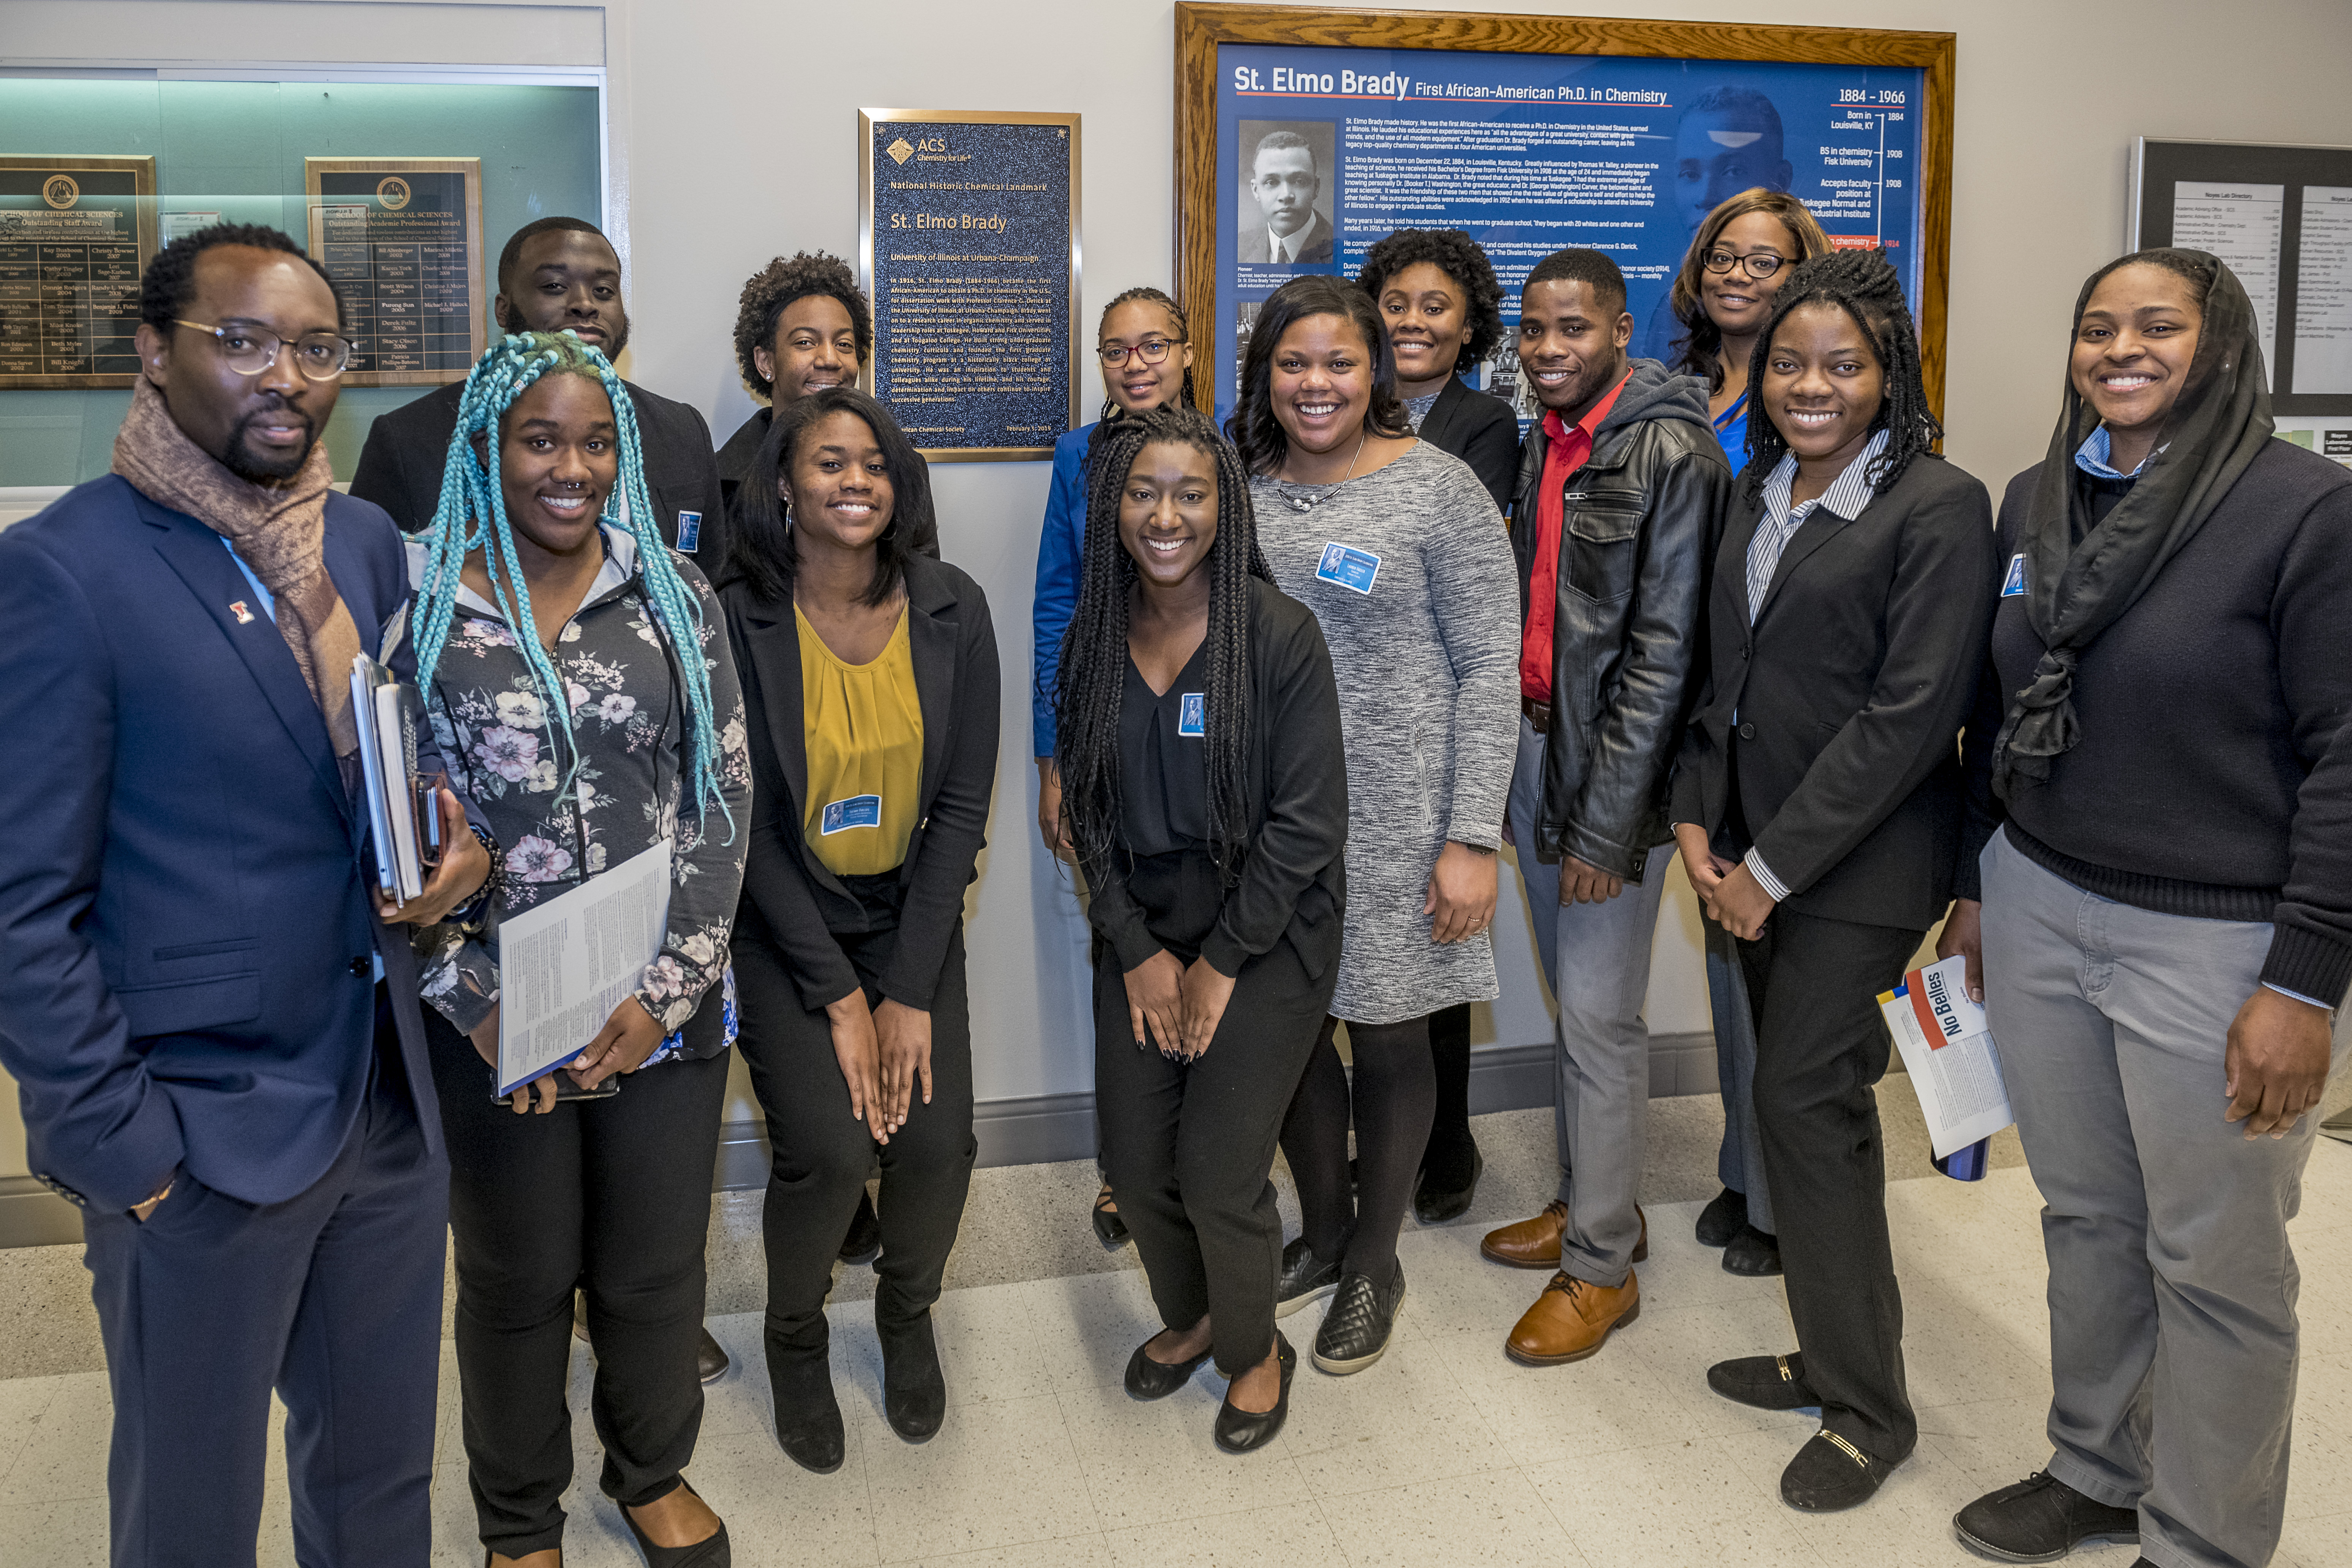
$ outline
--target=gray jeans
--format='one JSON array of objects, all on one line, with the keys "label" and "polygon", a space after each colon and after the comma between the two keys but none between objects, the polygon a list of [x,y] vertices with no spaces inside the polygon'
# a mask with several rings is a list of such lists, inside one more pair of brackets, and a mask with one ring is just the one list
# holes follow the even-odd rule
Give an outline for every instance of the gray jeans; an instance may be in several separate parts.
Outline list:
[{"label": "gray jeans", "polygon": [[1547,742],[1524,718],[1507,808],[1539,958],[1558,1005],[1555,1048],[1557,1145],[1561,1172],[1559,1197],[1570,1209],[1562,1237],[1562,1270],[1591,1283],[1615,1288],[1626,1279],[1642,1228],[1635,1205],[1643,1164],[1643,1136],[1650,1077],[1647,1027],[1641,1014],[1649,981],[1653,936],[1674,847],[1651,849],[1639,884],[1628,881],[1620,896],[1603,904],[1559,904],[1558,866],[1540,863],[1533,851]]},{"label": "gray jeans", "polygon": [[2272,937],[2271,924],[2169,917],[2093,896],[2025,858],[2000,833],[1981,857],[1986,1002],[2025,1152],[2042,1198],[2052,1325],[2051,1475],[2107,1505],[2139,1509],[2142,1553],[2159,1568],[2258,1568],[2270,1561],[2281,1533],[2297,1365],[2297,1268],[2286,1237],[2318,1120],[2308,1114],[2283,1139],[2252,1139],[2223,1119],[2225,1038],[2233,1017],[2255,987]]}]

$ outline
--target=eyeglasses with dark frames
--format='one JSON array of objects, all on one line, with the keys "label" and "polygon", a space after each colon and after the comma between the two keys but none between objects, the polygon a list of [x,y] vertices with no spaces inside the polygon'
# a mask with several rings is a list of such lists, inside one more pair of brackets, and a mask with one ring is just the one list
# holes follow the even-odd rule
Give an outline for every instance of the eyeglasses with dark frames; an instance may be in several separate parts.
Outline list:
[{"label": "eyeglasses with dark frames", "polygon": [[1098,351],[1101,362],[1106,368],[1115,370],[1125,366],[1131,354],[1146,364],[1159,364],[1166,360],[1173,345],[1172,341],[1160,338],[1149,338],[1130,348],[1125,345],[1103,344]]},{"label": "eyeglasses with dark frames", "polygon": [[1760,280],[1772,277],[1788,260],[1773,252],[1760,251],[1738,257],[1722,247],[1708,251],[1701,259],[1706,271],[1718,275],[1729,273],[1735,265],[1739,266],[1751,279]]}]

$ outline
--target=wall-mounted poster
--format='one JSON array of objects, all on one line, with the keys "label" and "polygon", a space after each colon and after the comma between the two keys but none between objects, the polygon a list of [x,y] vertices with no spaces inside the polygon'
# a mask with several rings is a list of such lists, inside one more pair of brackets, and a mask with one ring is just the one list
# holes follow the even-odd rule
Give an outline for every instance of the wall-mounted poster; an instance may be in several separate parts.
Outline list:
[{"label": "wall-mounted poster", "polygon": [[867,109],[860,112],[860,269],[875,318],[875,346],[866,384],[931,461],[1042,459],[1077,419],[1077,306],[1080,269],[1078,114]]},{"label": "wall-mounted poster", "polygon": [[0,156],[0,388],[88,388],[131,386],[140,370],[135,341],[142,277],[156,248],[155,159],[145,156]]},{"label": "wall-mounted poster", "polygon": [[354,353],[342,379],[352,385],[425,385],[461,381],[488,345],[487,301],[482,296],[483,260],[479,159],[473,158],[305,158],[310,252],[326,269],[341,291]]},{"label": "wall-mounted poster", "polygon": [[[1626,276],[1635,353],[1670,360],[1684,331],[1667,299],[1697,226],[1724,199],[1757,185],[1798,195],[1837,246],[1883,249],[1899,272],[1919,323],[1929,395],[1940,405],[1948,198],[1952,34],[1328,10],[1320,7],[1178,5],[1180,289],[1195,320],[1215,323],[1215,405],[1228,412],[1257,306],[1291,276],[1318,271],[1354,276],[1370,245],[1399,228],[1460,228],[1483,245],[1506,290],[1505,322],[1516,322],[1517,289],[1537,260],[1567,246],[1607,252]],[[1532,412],[1507,338],[1479,382]]]}]

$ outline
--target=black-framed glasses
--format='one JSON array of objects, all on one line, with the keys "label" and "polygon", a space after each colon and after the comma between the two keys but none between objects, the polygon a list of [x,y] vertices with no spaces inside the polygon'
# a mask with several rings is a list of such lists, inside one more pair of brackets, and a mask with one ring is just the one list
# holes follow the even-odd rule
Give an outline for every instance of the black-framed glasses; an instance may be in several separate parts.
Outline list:
[{"label": "black-framed glasses", "polygon": [[1701,259],[1706,271],[1717,275],[1728,273],[1736,264],[1740,266],[1752,279],[1762,280],[1774,275],[1786,262],[1785,258],[1767,250],[1738,256],[1723,247],[1717,247],[1707,252]]},{"label": "black-framed glasses", "polygon": [[[216,341],[225,363],[233,371],[247,375],[257,374],[272,367],[281,348],[289,342],[263,328],[242,325],[226,328],[174,318],[174,323],[209,334]],[[335,333],[317,331],[291,341],[295,351],[294,364],[307,379],[317,382],[333,381],[344,371],[355,348],[351,342]]]},{"label": "black-framed glasses", "polygon": [[1124,366],[1131,355],[1139,357],[1144,364],[1159,364],[1166,360],[1173,345],[1171,340],[1150,338],[1132,347],[1113,344],[1101,346],[1098,351],[1101,362],[1106,368],[1115,370]]}]

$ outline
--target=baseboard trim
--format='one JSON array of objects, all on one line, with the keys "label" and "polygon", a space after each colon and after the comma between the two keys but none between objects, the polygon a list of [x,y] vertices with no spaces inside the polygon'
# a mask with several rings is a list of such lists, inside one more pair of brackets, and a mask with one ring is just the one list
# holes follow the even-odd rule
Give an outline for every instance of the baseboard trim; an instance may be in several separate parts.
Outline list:
[{"label": "baseboard trim", "polygon": [[79,1243],[83,1238],[80,1209],[28,1176],[0,1178],[0,1248],[8,1248]]}]

